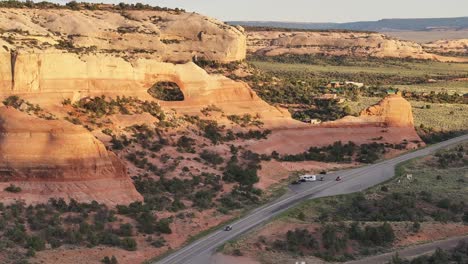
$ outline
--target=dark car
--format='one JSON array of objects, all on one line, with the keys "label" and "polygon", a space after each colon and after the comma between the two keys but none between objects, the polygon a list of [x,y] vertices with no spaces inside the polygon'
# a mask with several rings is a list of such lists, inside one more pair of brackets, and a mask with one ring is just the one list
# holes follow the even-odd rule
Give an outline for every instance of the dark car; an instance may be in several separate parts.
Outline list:
[{"label": "dark car", "polygon": [[337,178],[336,176],[336,181],[341,181],[341,177],[339,175]]},{"label": "dark car", "polygon": [[232,230],[232,226],[229,225],[225,227],[224,230],[225,231],[231,231]]},{"label": "dark car", "polygon": [[296,185],[301,184],[301,181],[297,180],[290,183],[293,185]]}]

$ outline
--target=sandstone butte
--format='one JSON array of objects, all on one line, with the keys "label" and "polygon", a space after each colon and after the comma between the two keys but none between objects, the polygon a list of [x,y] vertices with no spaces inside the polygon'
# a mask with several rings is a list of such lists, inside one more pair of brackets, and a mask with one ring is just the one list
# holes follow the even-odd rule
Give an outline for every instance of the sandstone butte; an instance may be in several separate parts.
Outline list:
[{"label": "sandstone butte", "polygon": [[[246,39],[243,30],[197,14],[154,11],[80,11],[45,9],[2,9],[0,13],[0,98],[17,95],[52,112],[59,113],[63,111],[61,103],[65,98],[76,101],[89,96],[135,96],[144,100],[156,100],[146,91],[159,81],[169,81],[177,83],[184,95],[184,102],[158,102],[167,109],[175,109],[181,113],[195,114],[208,105],[213,104],[223,109],[226,114],[260,114],[267,128],[272,128],[273,133],[267,140],[247,142],[250,148],[262,153],[270,153],[274,150],[284,153],[296,153],[304,151],[309,146],[330,144],[339,140],[344,141],[368,142],[385,128],[384,142],[399,143],[403,140],[421,141],[412,127],[411,106],[401,98],[390,98],[374,110],[368,110],[360,119],[346,118],[342,122],[313,126],[292,120],[287,111],[269,105],[258,97],[248,85],[222,76],[209,74],[191,61],[203,58],[223,62],[230,62],[244,59],[246,54]],[[39,202],[55,196],[86,201],[94,200],[110,204],[127,203],[141,199],[140,195],[136,192],[121,163],[85,130],[61,121],[46,121],[27,116],[9,108],[1,108],[2,136],[0,146],[2,181],[1,189],[11,183],[22,187],[21,197],[29,202]],[[0,191],[2,199],[6,201],[18,198],[16,194]]]},{"label": "sandstone butte", "polygon": [[[438,55],[427,52],[421,45],[410,41],[405,41],[389,37],[383,34],[378,33],[352,32],[294,32],[272,31],[249,31],[247,34],[247,40],[248,52],[260,54],[268,56],[275,56],[285,54],[321,54],[337,56],[355,56],[366,57],[368,56],[382,58],[386,57],[424,59],[448,62],[466,62],[468,60],[464,58],[458,58]],[[459,46],[460,42],[453,45]],[[433,50],[430,51],[438,51],[437,49]]]},{"label": "sandstone butte", "polygon": [[[106,150],[105,146],[84,128],[61,120],[45,120],[32,117],[11,107],[0,107],[0,190],[0,200],[7,203],[17,199],[21,199],[28,203],[46,202],[50,197],[64,197],[67,201],[71,198],[81,201],[90,201],[94,200],[112,205],[128,203],[128,201],[142,200],[141,196],[136,190],[126,172],[125,166],[113,153]],[[23,190],[19,193],[11,193],[2,190],[12,183]]]}]

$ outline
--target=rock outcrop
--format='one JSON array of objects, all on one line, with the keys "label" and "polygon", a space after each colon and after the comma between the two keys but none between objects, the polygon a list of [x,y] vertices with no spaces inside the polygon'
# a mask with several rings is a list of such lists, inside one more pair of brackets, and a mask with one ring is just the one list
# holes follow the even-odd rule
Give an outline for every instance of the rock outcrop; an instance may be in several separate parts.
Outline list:
[{"label": "rock outcrop", "polygon": [[145,100],[156,100],[146,92],[157,82],[168,81],[177,83],[184,95],[184,102],[160,102],[163,107],[173,108],[183,113],[199,113],[200,109],[210,104],[215,104],[229,114],[258,113],[266,119],[289,116],[287,112],[270,106],[260,99],[245,83],[237,82],[220,75],[209,75],[191,60],[203,59],[227,62],[245,59],[246,50],[246,38],[242,28],[229,26],[216,20],[193,13],[169,11],[100,11],[57,9],[3,9],[0,13],[0,48],[0,79],[0,98],[14,94],[45,107],[53,106],[58,107],[65,98],[75,101],[88,96],[135,96]]},{"label": "rock outcrop", "polygon": [[412,112],[411,104],[401,96],[396,94],[394,95],[389,95],[377,103],[361,111],[360,115],[358,117],[352,116],[347,116],[339,120],[322,123],[320,126],[331,127],[354,126],[355,125],[361,126],[370,125],[386,127],[393,127],[408,128],[414,131],[414,122]]},{"label": "rock outcrop", "polygon": [[22,50],[37,51],[56,50],[77,53],[107,53],[131,59],[135,57],[141,57],[168,62],[184,62],[191,61],[194,57],[223,62],[237,61],[245,58],[246,48],[246,39],[242,29],[224,24],[223,22],[194,13],[167,11],[109,11],[101,10],[97,11],[81,10],[76,11],[65,9],[2,9],[0,13],[0,48],[7,50]]},{"label": "rock outcrop", "polygon": [[366,57],[368,56],[382,58],[386,57],[403,58],[426,59],[445,61],[467,61],[461,58],[454,58],[437,55],[426,52],[421,45],[413,42],[395,39],[379,33],[341,32],[294,32],[272,31],[250,31],[247,34],[248,52],[253,53],[262,54],[268,56],[275,56],[285,54],[321,54],[335,56],[349,56]]},{"label": "rock outcrop", "polygon": [[375,105],[369,107],[361,112],[360,117],[364,119],[374,119],[378,122],[385,124],[386,126],[397,127],[407,127],[414,128],[414,123],[411,105],[408,101],[399,95],[389,95]]},{"label": "rock outcrop", "polygon": [[[137,192],[126,172],[125,165],[111,152],[107,151],[104,145],[94,137],[85,129],[65,121],[53,120],[43,120],[28,115],[10,107],[0,107],[0,197],[3,202],[12,201],[19,198],[29,203],[44,202],[53,197],[61,197],[68,200],[72,198],[84,202],[89,202],[93,200],[109,204],[125,204],[142,199],[141,195]],[[11,193],[3,190],[11,183],[23,189],[19,194]]]},{"label": "rock outcrop", "polygon": [[425,44],[423,44],[424,49],[428,50],[427,51],[436,53],[441,54],[460,54],[467,55],[468,53],[468,39],[458,39],[456,40],[440,40]]},{"label": "rock outcrop", "polygon": [[59,53],[39,52],[35,53],[19,52],[12,56],[8,53],[0,53],[0,97],[5,97],[14,94],[43,106],[60,105],[63,100],[69,98],[75,101],[88,96],[99,96],[103,94],[107,96],[134,96],[146,100],[154,100],[147,91],[157,82],[168,81],[177,83],[184,95],[184,101],[159,101],[163,107],[174,108],[183,113],[199,113],[200,109],[210,104],[214,104],[220,107],[228,114],[258,113],[267,119],[289,116],[285,112],[270,106],[259,98],[246,83],[234,81],[221,75],[210,75],[193,63],[177,64],[160,62],[152,59],[135,59],[132,63],[118,57],[111,56],[107,54],[97,54],[79,55],[71,53]]}]

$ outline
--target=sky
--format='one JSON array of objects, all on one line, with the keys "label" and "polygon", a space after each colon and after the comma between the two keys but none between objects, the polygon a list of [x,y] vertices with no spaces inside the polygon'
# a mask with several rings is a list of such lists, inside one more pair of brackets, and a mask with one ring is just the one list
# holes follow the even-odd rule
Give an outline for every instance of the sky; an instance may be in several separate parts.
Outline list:
[{"label": "sky", "polygon": [[[237,20],[264,21],[318,22],[345,22],[378,20],[384,18],[422,18],[445,17],[455,17],[468,16],[468,0],[462,0],[134,0],[101,0],[91,1],[87,2],[116,3],[120,2],[133,3],[139,2],[168,7],[177,7],[214,17],[224,21]],[[56,0],[56,2],[66,3],[68,0]],[[84,0],[76,0],[79,2]]]}]

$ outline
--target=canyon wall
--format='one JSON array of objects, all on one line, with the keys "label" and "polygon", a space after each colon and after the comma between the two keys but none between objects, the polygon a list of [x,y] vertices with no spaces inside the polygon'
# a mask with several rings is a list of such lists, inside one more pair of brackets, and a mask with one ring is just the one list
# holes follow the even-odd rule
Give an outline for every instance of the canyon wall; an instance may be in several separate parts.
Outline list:
[{"label": "canyon wall", "polygon": [[468,60],[461,58],[454,58],[437,55],[426,52],[421,45],[413,42],[394,39],[379,33],[353,32],[296,32],[274,31],[248,31],[247,38],[248,52],[269,56],[276,56],[286,54],[319,54],[335,56],[347,56],[366,57],[368,56],[382,58],[386,57],[403,58],[426,59],[444,61],[455,61],[459,62]]}]

